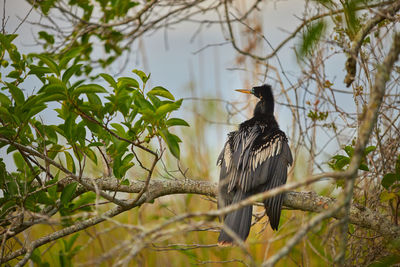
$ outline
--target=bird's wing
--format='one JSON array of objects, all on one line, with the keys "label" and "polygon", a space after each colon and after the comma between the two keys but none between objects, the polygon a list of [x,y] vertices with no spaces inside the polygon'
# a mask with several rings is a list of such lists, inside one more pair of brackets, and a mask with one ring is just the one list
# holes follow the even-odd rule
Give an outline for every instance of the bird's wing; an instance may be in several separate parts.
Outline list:
[{"label": "bird's wing", "polygon": [[[291,165],[293,161],[290,149],[288,145],[286,136],[282,131],[278,130],[268,134],[266,130],[259,126],[253,126],[247,131],[236,131],[231,133],[218,159],[217,164],[221,166],[220,179],[220,200],[219,205],[224,206],[228,205],[232,202],[233,194],[237,189],[243,192],[256,193],[266,191],[282,185],[286,183],[288,165]],[[276,229],[279,223],[280,212],[283,199],[281,194],[264,201],[271,224],[272,228]]]},{"label": "bird's wing", "polygon": [[258,130],[256,139],[252,141],[252,145],[245,148],[239,162],[241,176],[236,185],[242,190],[246,192],[253,191],[260,191],[260,185],[263,191],[271,189],[286,183],[287,171],[287,167],[292,164],[293,161],[290,149],[285,135],[282,131],[278,130],[273,131],[272,133],[266,134],[262,130]]},{"label": "bird's wing", "polygon": [[240,165],[242,160],[241,158],[244,151],[246,151],[246,143],[248,146],[248,139],[249,133],[246,131],[236,131],[229,133],[227,142],[225,143],[224,147],[219,156],[217,161],[217,165],[221,166],[220,177],[220,186],[224,189],[223,191],[228,193],[234,190],[235,186],[238,182],[240,178],[241,174],[241,169]]},{"label": "bird's wing", "polygon": [[232,161],[232,152],[235,145],[233,144],[234,136],[238,134],[237,130],[235,132],[230,132],[228,140],[225,144],[219,156],[217,161],[217,165],[221,167],[220,174],[219,184],[218,205],[219,208],[224,207],[232,203],[233,196],[228,189],[229,184],[232,179],[236,179],[237,174],[235,165]]},{"label": "bird's wing", "polygon": [[[266,135],[260,134],[253,147],[246,151],[243,157],[241,177],[237,186],[242,190],[246,192],[250,191],[256,193],[270,190],[285,184],[287,179],[287,172],[288,166],[292,164],[293,161],[290,149],[288,145],[286,136],[282,131],[278,130]],[[264,204],[272,229],[277,230],[279,223],[284,194],[279,194],[275,196],[264,200]]]}]

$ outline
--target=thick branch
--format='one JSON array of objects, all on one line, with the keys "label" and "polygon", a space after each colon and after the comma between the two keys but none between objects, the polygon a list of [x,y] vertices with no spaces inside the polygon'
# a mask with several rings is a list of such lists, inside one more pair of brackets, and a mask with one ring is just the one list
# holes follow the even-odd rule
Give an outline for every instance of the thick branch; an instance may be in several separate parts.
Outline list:
[{"label": "thick branch", "polygon": [[[217,190],[217,184],[205,181],[198,181],[187,179],[178,180],[160,179],[155,179],[150,181],[147,192],[134,204],[138,207],[144,203],[166,195],[191,193],[215,197]],[[352,204],[350,211],[350,222],[357,225],[368,228],[375,231],[384,236],[392,238],[400,236],[400,227],[394,225],[382,215],[374,212],[367,208]],[[290,209],[296,209],[320,213],[329,209],[336,203],[334,199],[321,196],[311,192],[287,192],[284,202],[284,207]],[[104,221],[108,218],[113,217],[127,210],[129,210],[122,207],[118,206],[100,216],[92,218],[79,222],[74,225],[55,232],[32,242],[30,246],[35,248],[70,234],[77,232]],[[137,193],[141,191],[145,183],[141,181],[132,181],[130,185],[119,185],[117,179],[107,178],[102,179],[94,179],[97,186],[103,190],[108,190],[133,193]],[[6,262],[14,258],[22,255],[26,253],[27,249],[23,248],[1,259],[1,262]],[[338,213],[333,217],[340,219],[344,214]],[[81,178],[85,180],[90,178]]]},{"label": "thick branch", "polygon": [[[216,197],[217,189],[217,184],[206,181],[199,181],[187,179],[179,180],[155,179],[150,181],[147,192],[141,202],[150,201],[163,196],[175,194],[195,194],[204,195],[212,197]],[[389,220],[379,213],[373,211],[363,206],[356,204],[352,204],[350,210],[350,223],[373,230],[385,236],[400,236],[400,227],[393,224]],[[284,208],[298,210],[320,213],[329,209],[337,202],[332,198],[321,196],[313,192],[287,192],[284,201]],[[117,179],[108,178],[95,180],[98,187],[104,190],[108,190],[131,193],[137,193],[141,191],[145,183],[141,181],[133,180],[129,186],[125,185],[119,185]],[[334,218],[339,219],[343,217],[342,213],[334,214]]]}]

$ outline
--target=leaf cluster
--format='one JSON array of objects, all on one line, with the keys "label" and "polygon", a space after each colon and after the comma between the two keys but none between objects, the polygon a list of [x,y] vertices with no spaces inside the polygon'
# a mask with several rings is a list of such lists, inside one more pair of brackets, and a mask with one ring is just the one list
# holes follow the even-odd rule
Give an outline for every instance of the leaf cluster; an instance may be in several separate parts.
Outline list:
[{"label": "leaf cluster", "polygon": [[[0,76],[0,139],[0,148],[4,148],[7,154],[12,154],[17,171],[10,172],[4,161],[0,158],[0,189],[2,193],[0,200],[0,226],[4,227],[10,224],[14,213],[28,211],[39,213],[55,208],[62,216],[64,225],[70,225],[74,221],[68,216],[81,211],[90,211],[96,198],[95,192],[78,193],[79,181],[61,184],[67,177],[82,177],[88,164],[96,165],[105,164],[111,170],[107,175],[113,176],[121,183],[127,183],[126,175],[128,170],[134,166],[137,155],[135,150],[139,149],[154,155],[160,156],[166,145],[173,156],[179,159],[181,138],[171,132],[171,128],[177,126],[190,126],[183,119],[171,117],[171,113],[179,109],[182,104],[182,99],[176,100],[169,90],[159,85],[147,91],[146,86],[150,76],[139,70],[133,70],[133,77],[123,77],[115,78],[106,73],[100,73],[95,81],[80,78],[83,70],[92,71],[80,60],[85,47],[74,48],[61,55],[39,54],[21,55],[13,42],[17,35],[0,35],[0,58],[3,73],[8,73],[4,78]],[[41,85],[37,93],[27,94],[32,90],[29,86],[32,80],[38,80]],[[60,123],[49,123],[46,117],[56,117]],[[153,147],[158,144],[158,148]]]},{"label": "leaf cluster", "polygon": [[394,168],[394,172],[389,172],[385,174],[381,181],[381,185],[386,189],[382,192],[381,196],[381,200],[383,201],[387,201],[391,202],[393,200],[399,200],[400,198],[400,155],[399,155],[396,160]]},{"label": "leaf cluster", "polygon": [[[348,145],[344,147],[345,154],[347,155],[342,155],[338,154],[333,156],[328,163],[329,167],[334,170],[337,171],[343,171],[347,169],[348,168],[354,153],[354,147],[352,146]],[[363,158],[358,168],[359,169],[365,171],[369,171],[369,168],[367,164],[367,160],[366,159],[367,155],[376,150],[376,146],[369,146],[367,147],[366,147],[363,153]],[[343,181],[339,180],[337,182],[337,186],[343,186]]]}]

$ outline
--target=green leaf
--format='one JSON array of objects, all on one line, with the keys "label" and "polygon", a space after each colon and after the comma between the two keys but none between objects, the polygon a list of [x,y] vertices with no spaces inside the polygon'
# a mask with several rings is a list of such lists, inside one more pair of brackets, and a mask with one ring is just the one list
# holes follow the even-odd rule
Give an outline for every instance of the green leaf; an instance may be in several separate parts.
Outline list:
[{"label": "green leaf", "polygon": [[[8,109],[4,108],[5,107],[0,106],[0,114],[2,114],[2,117],[3,119],[7,118],[7,120],[12,120],[12,116],[10,112],[9,113]],[[0,130],[5,130],[5,128],[0,128]],[[12,130],[10,129],[9,129],[7,130]]]},{"label": "green leaf", "polygon": [[57,187],[59,186],[55,185],[48,188],[49,197],[50,196],[53,200],[57,200],[58,199],[57,194]]},{"label": "green leaf", "polygon": [[15,71],[11,71],[6,77],[12,78],[16,79],[20,77],[20,71],[14,70]]},{"label": "green leaf", "polygon": [[10,97],[8,97],[2,93],[0,93],[0,103],[2,107],[9,107],[12,103],[10,99],[8,98]]},{"label": "green leaf", "polygon": [[39,34],[39,39],[43,39],[44,40],[48,43],[50,44],[54,44],[54,42],[55,40],[53,35],[51,35],[44,31],[41,31],[37,34]]},{"label": "green leaf", "polygon": [[66,90],[66,88],[65,84],[54,83],[52,84],[47,84],[42,87],[39,91],[39,93],[52,93],[65,94]]},{"label": "green leaf", "polygon": [[161,105],[158,109],[157,107],[156,114],[157,116],[161,116],[169,112],[171,112],[178,109],[181,105],[182,101],[182,99],[181,99],[177,101],[172,103],[168,103]]},{"label": "green leaf", "polygon": [[148,94],[161,96],[171,100],[175,100],[174,96],[166,89],[164,87],[158,86],[156,87],[155,87],[146,94]]},{"label": "green leaf", "polygon": [[44,126],[46,135],[47,136],[49,141],[51,141],[51,142],[56,144],[58,141],[58,139],[57,134],[55,130],[52,126],[48,126],[46,125]]},{"label": "green leaf", "polygon": [[79,70],[81,69],[82,65],[83,64],[76,64],[78,65],[73,65],[66,70],[63,74],[62,77],[62,81],[65,83],[67,83],[71,77],[73,75]]},{"label": "green leaf", "polygon": [[122,137],[126,137],[124,136],[126,135],[124,127],[120,124],[116,123],[111,123],[110,125],[116,130],[118,135]]},{"label": "green leaf", "polygon": [[150,110],[154,112],[154,108],[152,104],[144,98],[142,94],[138,91],[135,91],[134,96],[134,101],[135,105],[136,105],[142,110],[146,110],[146,109]]},{"label": "green leaf", "polygon": [[17,195],[19,190],[17,189],[19,188],[18,184],[14,181],[9,181],[11,182],[6,183],[6,187],[7,191],[6,192],[10,195],[12,196]]},{"label": "green leaf", "polygon": [[37,104],[36,106],[32,107],[29,111],[28,115],[27,116],[28,118],[32,118],[35,115],[39,113],[48,107],[44,104]]},{"label": "green leaf", "polygon": [[[14,138],[14,137],[16,133],[14,129],[4,128],[6,127],[0,127],[0,134],[4,135],[5,136],[10,138]],[[2,111],[2,108],[0,108],[0,111]],[[10,146],[11,149],[14,146]]]},{"label": "green leaf", "polygon": [[78,142],[82,145],[80,146],[85,146],[86,129],[85,128],[86,124],[85,121],[81,121],[77,126],[76,131],[76,137],[75,137]]},{"label": "green leaf", "polygon": [[320,20],[315,23],[311,23],[309,27],[307,28],[305,33],[303,34],[302,38],[299,52],[300,58],[302,58],[312,53],[313,47],[318,43],[320,39],[323,34],[325,27],[326,29],[325,24],[323,20]]},{"label": "green leaf", "polygon": [[104,144],[100,142],[94,142],[90,144],[89,143],[88,147],[97,146],[95,147],[104,146]]},{"label": "green leaf", "polygon": [[151,94],[147,94],[148,97],[155,108],[157,108],[162,105],[162,101],[156,96]]},{"label": "green leaf", "polygon": [[55,201],[50,198],[44,191],[40,191],[35,194],[35,197],[37,197],[37,202],[42,204],[49,205],[54,205],[55,203]]},{"label": "green leaf", "polygon": [[19,35],[15,34],[7,34],[9,35],[0,34],[0,42],[7,50],[11,50],[12,48],[11,42]]},{"label": "green leaf", "polygon": [[150,77],[150,74],[147,76],[144,72],[140,70],[135,69],[133,70],[132,71],[132,72],[139,76],[143,83],[146,83]]},{"label": "green leaf", "polygon": [[29,97],[28,98],[24,103],[22,106],[22,110],[25,111],[26,111],[33,108],[37,105],[41,105],[37,103],[40,101],[40,97],[36,96],[38,95],[34,95]]},{"label": "green leaf", "polygon": [[64,147],[58,144],[54,144],[48,151],[48,156],[52,159],[54,159],[58,154],[59,153],[60,153],[63,148]]},{"label": "green leaf", "polygon": [[122,178],[122,176],[120,172],[121,162],[121,158],[123,155],[122,153],[120,154],[114,158],[113,165],[113,172],[114,176],[118,179]]},{"label": "green leaf", "polygon": [[71,114],[67,114],[69,115],[65,118],[65,121],[63,125],[62,126],[62,130],[65,132],[61,133],[61,134],[67,138],[69,140],[76,140],[75,136],[76,132],[76,126],[75,121],[76,117]]},{"label": "green leaf", "polygon": [[52,7],[54,7],[56,0],[45,0],[47,1],[42,1],[40,2],[40,6],[42,10],[42,12],[46,15],[48,15],[49,11]]},{"label": "green leaf", "polygon": [[399,153],[398,159],[396,161],[395,166],[395,170],[396,174],[399,174],[400,176],[400,155]]},{"label": "green leaf", "polygon": [[126,185],[126,186],[130,185],[130,183],[129,179],[125,179],[119,184],[122,185]]},{"label": "green leaf", "polygon": [[331,162],[330,161],[329,165],[333,170],[343,170],[344,166],[345,166],[350,163],[350,158],[342,155],[335,155],[334,157],[333,155]]},{"label": "green leaf", "polygon": [[63,206],[65,206],[69,203],[73,196],[77,188],[78,183],[74,182],[69,184],[63,189],[63,190],[61,194],[60,201]]},{"label": "green leaf", "polygon": [[122,160],[121,161],[121,166],[119,170],[120,178],[124,177],[126,173],[130,168],[134,166],[134,164],[135,163],[131,162],[134,157],[134,155],[133,154],[129,154]]},{"label": "green leaf", "polygon": [[102,106],[102,102],[99,96],[95,94],[91,93],[88,93],[87,96],[88,99],[90,104],[93,106],[91,107],[96,107],[94,108],[100,107]]},{"label": "green leaf", "polygon": [[72,172],[75,173],[76,169],[75,168],[75,163],[71,155],[68,151],[64,151],[65,157],[66,157],[67,169]]},{"label": "green leaf", "polygon": [[22,155],[18,152],[14,153],[13,156],[14,162],[18,170],[23,171],[25,167],[25,163],[26,164],[24,159]]},{"label": "green leaf", "polygon": [[24,95],[21,89],[14,85],[15,84],[10,83],[6,83],[11,94],[17,105],[19,105],[23,104],[25,100]]},{"label": "green leaf", "polygon": [[360,170],[369,171],[369,169],[367,165],[363,163],[361,163],[359,167]]},{"label": "green leaf", "polygon": [[104,73],[101,73],[100,76],[106,81],[110,84],[110,86],[114,88],[115,89],[117,89],[117,84],[115,80],[114,81],[113,77],[108,74]]},{"label": "green leaf", "polygon": [[92,209],[91,207],[81,207],[86,205],[89,204],[94,203],[94,202],[96,199],[96,193],[90,191],[83,194],[73,203],[74,205],[74,209],[80,208],[81,206],[80,210],[87,211],[93,210]]},{"label": "green leaf", "polygon": [[34,65],[30,65],[30,70],[28,74],[33,74],[39,76],[37,77],[42,77],[43,75],[48,73],[52,73],[51,69],[47,67],[38,66]]},{"label": "green leaf", "polygon": [[58,187],[56,183],[58,181],[59,177],[59,175],[60,171],[58,171],[54,178],[45,184],[48,185],[52,184],[56,184],[48,188],[48,193],[51,199],[52,198],[54,200],[58,200],[58,195],[57,191]]},{"label": "green leaf", "polygon": [[389,174],[386,174],[383,178],[381,182],[381,184],[384,188],[389,189],[389,187],[395,183],[398,179],[399,178],[395,175],[397,174],[391,173],[387,173]]},{"label": "green leaf", "polygon": [[167,119],[166,124],[168,126],[190,126],[185,120],[178,118],[172,118],[168,120]]},{"label": "green leaf", "polygon": [[41,98],[40,100],[43,102],[61,101],[63,101],[67,99],[66,95],[64,94],[57,93],[53,94],[44,94]]},{"label": "green leaf", "polygon": [[65,69],[67,65],[71,59],[79,57],[79,56],[82,52],[84,48],[80,46],[79,47],[75,47],[71,49],[68,50],[61,58],[59,64],[59,68],[61,69]]},{"label": "green leaf", "polygon": [[166,130],[162,130],[161,133],[162,138],[163,138],[167,145],[169,149],[173,156],[175,156],[178,160],[180,157],[180,150],[179,145],[180,139],[176,135],[172,134]]},{"label": "green leaf", "polygon": [[341,170],[345,167],[343,166],[346,166],[348,163],[349,165],[350,159],[346,157],[346,158],[341,159],[336,162],[336,167],[340,170]]},{"label": "green leaf", "polygon": [[84,152],[89,158],[90,159],[97,165],[97,157],[93,150],[89,149],[91,148],[85,147],[83,150]]},{"label": "green leaf", "polygon": [[55,61],[51,59],[48,55],[40,54],[35,54],[31,55],[39,59],[50,68],[50,70],[58,76],[60,76],[60,71]]},{"label": "green leaf", "polygon": [[82,85],[76,88],[73,92],[74,95],[79,95],[85,93],[108,93],[108,91],[103,87],[99,85],[95,84],[89,84],[85,85]]},{"label": "green leaf", "polygon": [[135,88],[139,88],[139,83],[135,79],[128,77],[120,77],[122,78],[118,78],[118,83],[119,87],[124,86],[132,87]]},{"label": "green leaf", "polygon": [[350,146],[345,146],[344,151],[345,149],[346,154],[350,157],[352,157],[354,152],[354,148]]},{"label": "green leaf", "polygon": [[369,146],[365,149],[364,153],[365,157],[367,155],[373,151],[377,150],[376,149],[376,146]]},{"label": "green leaf", "polygon": [[124,165],[130,163],[134,157],[134,154],[129,154],[120,162]]},{"label": "green leaf", "polygon": [[347,156],[341,155],[336,155],[332,157],[333,159],[340,160],[344,158],[349,158]]}]

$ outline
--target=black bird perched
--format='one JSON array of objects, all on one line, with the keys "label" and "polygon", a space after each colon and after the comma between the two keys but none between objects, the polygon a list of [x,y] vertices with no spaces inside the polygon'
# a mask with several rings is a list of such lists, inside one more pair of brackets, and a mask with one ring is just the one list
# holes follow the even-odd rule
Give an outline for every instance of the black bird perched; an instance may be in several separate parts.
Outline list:
[{"label": "black bird perched", "polygon": [[[219,186],[219,206],[224,207],[228,205],[237,203],[252,195],[269,190],[282,185],[286,183],[288,166],[292,164],[293,160],[285,133],[281,131],[273,114],[274,110],[274,100],[270,84],[254,87],[250,90],[235,90],[244,93],[252,94],[260,99],[254,110],[254,116],[250,119],[240,124],[239,129],[228,134],[228,140],[218,158],[217,165],[221,166]],[[227,214],[224,219],[225,227],[229,227],[234,233],[243,240],[246,240],[250,230],[252,215],[252,205],[249,205]],[[264,200],[264,204],[272,229],[277,230],[279,223],[283,198],[283,194],[280,194]],[[234,238],[222,229],[218,239],[219,245],[228,245],[233,243]]]}]

